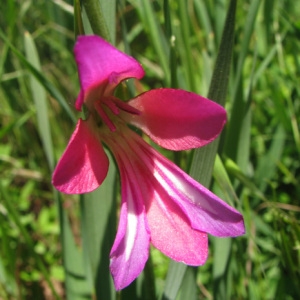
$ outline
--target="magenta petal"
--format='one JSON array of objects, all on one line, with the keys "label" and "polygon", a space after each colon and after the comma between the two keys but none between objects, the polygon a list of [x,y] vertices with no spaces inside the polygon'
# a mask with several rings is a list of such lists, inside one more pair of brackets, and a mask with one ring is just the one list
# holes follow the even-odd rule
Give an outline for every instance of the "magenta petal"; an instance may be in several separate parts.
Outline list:
[{"label": "magenta petal", "polygon": [[165,191],[156,180],[151,182],[152,193],[145,195],[145,203],[147,210],[147,219],[151,233],[151,243],[164,254],[176,261],[182,262],[189,265],[198,266],[203,264],[206,262],[208,255],[208,238],[206,233],[192,229],[189,220],[179,206],[175,203],[166,190]]},{"label": "magenta petal", "polygon": [[226,121],[226,112],[223,107],[212,101],[193,93],[181,90],[171,89],[158,89],[151,90],[131,100],[129,104],[142,112],[137,116],[127,116],[130,123],[140,128],[158,144],[165,148],[173,150],[184,150],[203,146],[215,139],[221,131]]},{"label": "magenta petal", "polygon": [[189,220],[192,228],[204,232],[220,237],[238,236],[244,234],[245,230],[243,216],[238,211],[227,204],[184,172],[173,163],[168,160],[138,137],[134,139],[141,146],[136,148],[140,157],[143,157],[143,164],[149,168],[153,168],[153,174],[157,181],[166,192],[164,197],[162,197],[163,201],[168,201],[168,205],[171,207],[173,201],[174,209],[178,206]]},{"label": "magenta petal", "polygon": [[100,186],[107,174],[109,163],[108,159],[103,149],[101,142],[93,134],[88,126],[87,122],[79,119],[75,130],[64,153],[58,163],[54,171],[52,181],[53,184],[59,191],[70,194],[77,194],[89,192]]},{"label": "magenta petal", "polygon": [[[152,148],[147,144],[138,136],[127,129],[124,133],[124,143],[121,141],[122,146],[125,142],[125,136],[130,147],[125,150],[127,154],[134,173],[129,175],[134,184],[134,189],[141,194],[140,201],[143,201],[146,207],[147,219],[150,228],[152,244],[162,252],[173,259],[191,265],[201,265],[206,261],[208,253],[208,243],[207,234],[191,228],[190,222],[181,208],[175,203],[166,190],[153,175],[157,172],[154,159],[153,161],[151,156],[148,157],[149,152]],[[113,152],[120,150],[113,144]]]},{"label": "magenta petal", "polygon": [[[110,93],[122,80],[133,77],[139,79],[144,76],[144,72],[140,64],[133,58],[120,51],[98,36],[79,36],[75,45],[74,51],[79,73],[80,81],[84,96],[85,99],[90,89],[96,89],[100,87],[99,92],[104,93],[107,85]],[[82,100],[82,96],[77,99],[76,106],[77,110],[81,108]],[[102,95],[98,93],[98,97]]]},{"label": "magenta petal", "polygon": [[190,221],[192,228],[220,237],[233,237],[241,235],[245,233],[243,217],[240,212],[230,206],[185,173],[175,165],[160,155],[157,155],[155,162],[157,169],[156,178],[171,196],[172,200],[182,209]]},{"label": "magenta petal", "polygon": [[122,192],[122,203],[118,230],[116,238],[110,254],[111,260],[110,269],[114,280],[115,288],[118,290],[122,289],[130,284],[142,271],[148,258],[149,253],[150,235],[147,223],[142,196],[136,181],[135,174],[128,161],[125,166],[123,165],[125,157],[121,158],[117,157],[118,164],[121,176]]}]

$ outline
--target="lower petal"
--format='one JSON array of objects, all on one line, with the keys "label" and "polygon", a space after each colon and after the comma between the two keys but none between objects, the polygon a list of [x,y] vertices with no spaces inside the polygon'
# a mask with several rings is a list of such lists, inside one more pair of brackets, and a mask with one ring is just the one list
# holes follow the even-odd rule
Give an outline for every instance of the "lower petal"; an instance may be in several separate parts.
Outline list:
[{"label": "lower petal", "polygon": [[[189,220],[181,209],[173,200],[168,193],[155,178],[155,169],[154,160],[149,159],[154,165],[148,164],[148,158],[138,150],[143,150],[140,143],[151,149],[142,139],[131,131],[127,130],[123,135],[128,140],[123,142],[128,144],[125,151],[131,166],[126,165],[126,171],[131,170],[130,178],[134,178],[135,182],[134,187],[135,196],[141,202],[143,202],[146,208],[147,220],[151,234],[151,241],[153,245],[166,255],[175,260],[191,265],[202,265],[206,261],[208,253],[208,239],[206,233],[192,229]],[[120,151],[120,146],[124,143],[119,143],[118,148],[113,146],[115,152]],[[121,175],[126,172],[121,170]],[[118,162],[119,168],[121,164]]]},{"label": "lower petal", "polygon": [[143,158],[143,162],[148,168],[157,181],[153,185],[159,186],[166,192],[163,196],[160,192],[160,196],[164,203],[168,203],[169,207],[178,207],[177,211],[181,211],[187,218],[191,227],[196,230],[204,232],[220,237],[238,236],[244,234],[245,230],[243,216],[235,209],[219,198],[199,183],[184,172],[172,162],[168,160],[138,137],[133,137],[138,145],[135,148],[139,156]]},{"label": "lower petal", "polygon": [[151,199],[146,202],[147,214],[147,218],[151,233],[151,241],[153,245],[163,253],[176,261],[182,262],[186,264],[196,266],[204,264],[208,255],[208,238],[206,233],[192,229],[187,218],[181,210],[161,188],[157,187]]},{"label": "lower petal", "polygon": [[66,149],[58,163],[54,171],[52,181],[53,185],[60,191],[69,194],[79,194],[93,191],[100,186],[107,174],[109,162],[101,143],[97,137],[92,133],[86,121],[80,119]]},{"label": "lower petal", "polygon": [[148,258],[149,252],[150,235],[146,218],[142,197],[130,165],[124,166],[122,161],[117,158],[120,171],[122,188],[122,203],[118,230],[116,238],[110,254],[111,260],[110,269],[114,280],[115,288],[118,290],[122,289],[130,284],[142,271]]}]

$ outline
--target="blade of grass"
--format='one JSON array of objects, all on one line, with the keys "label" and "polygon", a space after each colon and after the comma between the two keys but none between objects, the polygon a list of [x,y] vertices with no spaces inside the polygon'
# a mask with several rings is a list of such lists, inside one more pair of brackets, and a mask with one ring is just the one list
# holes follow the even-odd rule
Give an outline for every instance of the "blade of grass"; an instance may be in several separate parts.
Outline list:
[{"label": "blade of grass", "polygon": [[15,208],[11,202],[7,193],[1,183],[0,186],[1,198],[3,202],[5,207],[10,215],[11,221],[13,221],[15,225],[18,229],[24,239],[25,242],[32,254],[39,270],[40,270],[50,289],[54,298],[58,300],[60,299],[51,281],[48,270],[47,270],[42,259],[36,252],[34,249],[34,243],[26,228],[22,225],[21,219],[18,212]]},{"label": "blade of grass", "polygon": [[[209,91],[209,98],[219,103],[224,105],[228,83],[232,52],[233,46],[235,15],[237,0],[231,0],[227,15],[220,46],[212,79]],[[218,139],[209,145],[195,151],[190,171],[190,175],[200,182],[205,186],[209,186],[218,145]],[[175,299],[187,268],[189,268],[185,265],[171,261],[166,280],[166,284],[164,290],[163,299],[167,300]],[[174,275],[176,272],[176,278]]]},{"label": "blade of grass", "polygon": [[176,41],[174,36],[173,35],[172,25],[171,18],[170,8],[169,4],[169,0],[164,0],[164,16],[166,31],[166,35],[169,43],[170,55],[169,63],[170,73],[170,87],[174,88],[178,88],[177,71],[177,60],[176,45]]},{"label": "blade of grass", "polygon": [[[63,259],[65,272],[66,292],[68,299],[91,299],[90,290],[86,280],[84,272],[82,256],[75,243],[68,219],[67,215],[62,206],[61,200],[57,192],[53,193],[58,205],[58,209],[60,217],[61,239],[63,251]],[[37,111],[38,125],[41,139],[43,143],[51,171],[54,167],[53,145],[51,137],[50,126],[47,111],[46,94],[44,89],[31,73],[31,86],[34,100]],[[36,48],[33,39],[27,31],[25,34],[25,47],[28,60],[40,73],[41,69]]]},{"label": "blade of grass", "polygon": [[277,163],[280,159],[283,149],[284,149],[286,133],[281,123],[277,128],[272,139],[270,148],[259,160],[257,168],[255,174],[255,182],[259,187],[262,192],[267,188],[268,182],[272,177],[277,167]]},{"label": "blade of grass", "polygon": [[95,191],[88,194],[82,195],[80,200],[81,206],[82,230],[84,260],[90,275],[89,278],[91,285],[95,288],[97,300],[104,300],[108,299],[112,300],[116,298],[116,294],[109,269],[109,256],[111,247],[113,243],[116,231],[116,171],[113,161],[110,156],[110,166],[109,171],[104,183]]},{"label": "blade of grass", "polygon": [[[38,128],[40,136],[50,169],[53,170],[54,166],[54,159],[52,139],[51,134],[48,113],[46,94],[44,88],[36,79],[31,73],[30,75],[30,81],[31,89],[36,110],[38,124]],[[30,63],[35,67],[37,71],[41,72],[41,68],[37,51],[34,41],[28,31],[24,33],[24,39],[26,54],[29,63]]]},{"label": "blade of grass", "polygon": [[[100,2],[101,1],[87,0],[82,0],[82,4],[84,7],[88,18],[92,29],[94,33],[102,37],[108,41],[111,41],[111,37],[112,37],[110,30],[108,29],[106,21],[104,17],[104,12],[101,7]],[[116,1],[111,1],[109,2],[113,3]]]},{"label": "blade of grass", "polygon": [[182,58],[184,61],[183,65],[185,66],[186,75],[187,81],[188,82],[187,89],[191,91],[196,92],[195,72],[195,66],[192,55],[191,46],[190,35],[191,37],[190,30],[189,17],[187,9],[186,1],[185,0],[181,0],[179,1],[178,2],[178,7],[180,20],[180,24],[179,29],[180,27],[181,37],[183,42],[184,54]]},{"label": "blade of grass", "polygon": [[[221,42],[209,90],[208,94],[208,98],[224,106],[225,102],[227,89],[228,85],[232,51],[233,47],[234,29],[235,18],[236,0],[231,0],[228,12]],[[196,150],[194,153],[193,162],[191,166],[190,174],[205,186],[209,186],[218,145],[220,139],[216,139],[215,141],[206,146]]]},{"label": "blade of grass", "polygon": [[68,105],[67,105],[65,100],[59,91],[48,81],[44,75],[40,72],[30,63],[28,61],[23,55],[23,54],[14,47],[9,41],[4,34],[0,28],[0,37],[5,41],[12,51],[24,65],[27,69],[40,83],[49,93],[49,94],[57,100],[61,106],[66,112],[70,119],[71,119],[75,124],[76,120],[73,113]]},{"label": "blade of grass", "polygon": [[153,8],[151,1],[147,0],[139,0],[137,4],[137,8],[139,12],[141,19],[142,23],[144,24],[145,30],[149,32],[151,38],[151,42],[155,51],[157,54],[159,62],[162,67],[164,74],[165,78],[166,86],[169,86],[170,78],[169,80],[168,59],[168,44],[163,34],[158,21],[157,15]]},{"label": "blade of grass", "polygon": [[88,283],[86,272],[85,263],[82,256],[82,253],[79,249],[75,243],[73,235],[68,218],[67,214],[63,207],[62,202],[61,195],[56,191],[54,191],[54,195],[58,208],[60,222],[61,234],[61,239],[63,255],[63,259],[65,274],[66,293],[67,299],[86,300],[91,300],[92,298],[91,287]]},{"label": "blade of grass", "polygon": [[226,200],[226,202],[233,206],[234,205],[233,200],[234,199],[236,203],[238,203],[238,199],[227,172],[225,167],[219,155],[216,155],[216,159],[215,161],[213,175],[215,180],[220,187],[223,195]]},{"label": "blade of grass", "polygon": [[245,22],[244,33],[238,59],[236,72],[234,82],[232,97],[233,104],[232,109],[230,120],[226,134],[225,153],[231,158],[235,160],[236,159],[239,139],[236,137],[240,137],[240,131],[242,127],[242,122],[244,118],[245,114],[245,103],[241,94],[242,88],[242,73],[246,56],[247,55],[250,41],[254,28],[254,26],[259,6],[263,2],[259,0],[251,1],[247,18]]},{"label": "blade of grass", "polygon": [[82,19],[82,14],[80,2],[79,0],[75,0],[74,3],[74,27],[75,37],[77,37],[79,35],[84,35],[84,27]]}]

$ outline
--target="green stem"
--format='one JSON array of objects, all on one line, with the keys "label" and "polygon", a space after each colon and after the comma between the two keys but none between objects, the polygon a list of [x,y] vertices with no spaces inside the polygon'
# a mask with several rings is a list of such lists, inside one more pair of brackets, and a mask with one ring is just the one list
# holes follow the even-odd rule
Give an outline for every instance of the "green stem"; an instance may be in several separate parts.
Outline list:
[{"label": "green stem", "polygon": [[92,28],[93,32],[98,35],[110,42],[111,38],[109,34],[108,28],[105,21],[100,4],[99,0],[82,0],[82,3],[85,9],[88,18]]},{"label": "green stem", "polygon": [[156,298],[156,292],[155,279],[153,269],[153,265],[152,261],[151,252],[149,252],[149,257],[144,269],[146,290],[145,296],[145,300],[157,299]]}]

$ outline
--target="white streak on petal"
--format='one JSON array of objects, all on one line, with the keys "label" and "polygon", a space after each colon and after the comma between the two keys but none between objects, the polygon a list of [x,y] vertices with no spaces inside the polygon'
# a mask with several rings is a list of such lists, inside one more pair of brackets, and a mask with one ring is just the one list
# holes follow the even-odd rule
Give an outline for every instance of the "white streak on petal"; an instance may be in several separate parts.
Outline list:
[{"label": "white streak on petal", "polygon": [[128,195],[127,202],[127,228],[126,233],[125,240],[126,238],[125,258],[127,262],[129,258],[133,248],[135,241],[136,234],[138,222],[134,209],[133,198],[132,200],[132,195]]}]

